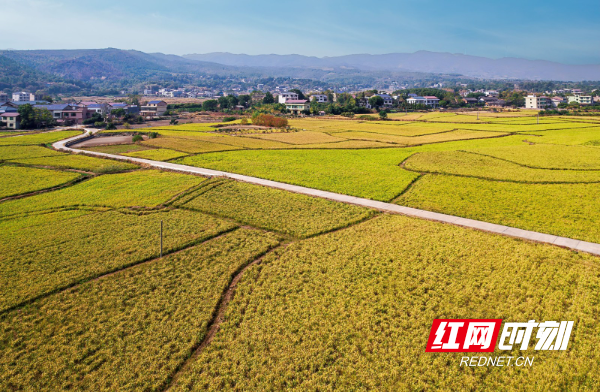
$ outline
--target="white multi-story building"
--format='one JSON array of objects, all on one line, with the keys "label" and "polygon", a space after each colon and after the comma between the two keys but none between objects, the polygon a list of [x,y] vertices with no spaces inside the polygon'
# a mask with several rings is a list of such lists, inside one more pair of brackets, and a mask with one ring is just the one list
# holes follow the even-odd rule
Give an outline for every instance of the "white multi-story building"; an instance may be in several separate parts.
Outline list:
[{"label": "white multi-story building", "polygon": [[439,101],[440,101],[437,97],[433,96],[410,96],[407,100],[408,105],[409,104],[420,104],[432,107],[433,108],[437,108],[439,105]]},{"label": "white multi-story building", "polygon": [[313,94],[315,95],[311,95],[310,100],[314,102],[321,103],[327,103],[328,101],[328,96],[323,94]]},{"label": "white multi-story building", "polygon": [[30,93],[26,92],[17,92],[12,94],[12,100],[16,102],[23,102],[36,101],[36,97],[35,94]]},{"label": "white multi-story building", "polygon": [[545,109],[545,108],[553,106],[552,101],[551,99],[545,96],[528,95],[525,99],[525,108],[528,109]]},{"label": "white multi-story building", "polygon": [[570,96],[567,97],[569,103],[576,102],[580,104],[581,105],[591,105],[593,101],[592,100],[592,96],[587,96],[583,95],[580,93],[575,93],[574,95]]},{"label": "white multi-story building", "polygon": [[278,102],[282,104],[285,104],[287,100],[295,100],[295,101],[299,100],[299,96],[297,93],[291,92],[283,92],[279,94],[278,98]]}]

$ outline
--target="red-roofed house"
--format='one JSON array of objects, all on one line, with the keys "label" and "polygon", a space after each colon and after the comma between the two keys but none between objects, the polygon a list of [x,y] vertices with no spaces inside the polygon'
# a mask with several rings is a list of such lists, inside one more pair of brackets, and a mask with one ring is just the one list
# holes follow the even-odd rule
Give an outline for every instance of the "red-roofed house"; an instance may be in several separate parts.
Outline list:
[{"label": "red-roofed house", "polygon": [[286,109],[290,111],[292,114],[298,115],[302,112],[310,109],[310,105],[308,101],[306,100],[289,100],[289,99],[285,101],[285,103]]},{"label": "red-roofed house", "polygon": [[437,108],[439,105],[439,101],[441,100],[435,96],[425,96],[422,98],[425,98],[425,104],[433,108]]}]

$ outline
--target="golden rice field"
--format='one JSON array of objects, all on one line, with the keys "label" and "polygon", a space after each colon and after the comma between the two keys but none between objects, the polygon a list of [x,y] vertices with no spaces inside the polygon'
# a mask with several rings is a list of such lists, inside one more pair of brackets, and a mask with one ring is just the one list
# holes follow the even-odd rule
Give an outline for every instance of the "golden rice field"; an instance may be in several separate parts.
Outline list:
[{"label": "golden rice field", "polygon": [[0,182],[2,185],[0,188],[0,199],[11,196],[37,191],[54,187],[70,182],[80,177],[80,174],[71,172],[59,172],[50,170],[17,166],[4,165],[0,165]]},{"label": "golden rice field", "polygon": [[[119,161],[53,151],[48,145],[81,131],[58,131],[0,139],[0,390],[172,391],[273,390],[315,391],[320,390],[599,390],[600,258],[589,254],[436,222],[390,214],[357,206],[221,178],[208,178],[146,168]],[[222,170],[587,241],[600,243],[600,117],[535,117],[536,112],[461,114],[432,112],[390,114],[388,121],[306,118],[290,120],[290,128],[274,132],[215,128],[216,124],[188,124],[151,129],[160,136],[134,144],[92,147],[87,150]],[[573,320],[575,325],[567,351],[495,351],[489,355],[536,356],[532,368],[460,368],[461,353],[425,353],[425,345],[434,318],[500,318],[506,321]]]},{"label": "golden rice field", "polygon": [[[333,233],[302,241],[269,255],[259,267],[244,275],[215,339],[178,378],[174,386],[174,391],[269,390],[470,390],[562,390],[569,389],[594,391],[600,382],[598,325],[600,312],[597,298],[600,288],[600,267],[596,257],[578,254],[555,247],[523,242],[508,238],[400,216],[385,216]],[[464,353],[424,353],[433,318],[501,318],[507,320],[576,320],[577,330],[571,338],[569,352],[541,351],[530,353],[514,350],[506,355],[536,355],[533,368],[459,368],[459,362]],[[505,355],[497,350],[493,355]]]}]

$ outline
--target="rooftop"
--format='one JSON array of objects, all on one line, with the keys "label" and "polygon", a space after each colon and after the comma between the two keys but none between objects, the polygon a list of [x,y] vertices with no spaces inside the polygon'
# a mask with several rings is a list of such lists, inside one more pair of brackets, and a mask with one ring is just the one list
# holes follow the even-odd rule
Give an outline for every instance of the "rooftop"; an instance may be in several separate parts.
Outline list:
[{"label": "rooftop", "polygon": [[53,105],[33,105],[37,108],[39,108],[51,110],[67,110],[71,109],[71,106],[67,104],[55,104]]}]

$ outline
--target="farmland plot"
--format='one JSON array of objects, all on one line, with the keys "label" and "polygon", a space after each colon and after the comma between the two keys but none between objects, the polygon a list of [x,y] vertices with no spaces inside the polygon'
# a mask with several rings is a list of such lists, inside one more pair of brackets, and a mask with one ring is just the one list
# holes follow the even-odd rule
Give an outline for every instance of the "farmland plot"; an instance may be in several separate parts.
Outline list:
[{"label": "farmland plot", "polygon": [[[597,324],[600,320],[600,307],[595,299],[600,293],[600,269],[596,258],[547,245],[541,245],[447,225],[399,216],[383,216],[347,229],[300,242],[267,257],[260,266],[244,275],[217,335],[213,341],[177,380],[174,391],[226,390],[242,385],[249,390],[395,390],[430,389],[433,383],[445,390],[483,390],[568,389],[574,385],[583,390],[594,390],[600,378]],[[460,318],[466,315],[472,318],[501,318],[505,320],[577,320],[571,337],[568,355],[559,351],[535,351],[535,366],[494,371],[484,367],[461,369],[459,364],[462,353],[429,354],[424,351],[433,318]],[[490,355],[531,355],[516,348],[509,352],[498,352]]]},{"label": "farmland plot", "polygon": [[534,183],[585,183],[600,182],[600,171],[539,169],[527,167],[504,160],[474,153],[457,151],[441,151],[439,152],[425,152],[411,156],[405,163],[405,168],[412,171],[455,175],[497,180]]},{"label": "farmland plot", "polygon": [[136,266],[112,275],[85,283],[63,292],[37,301],[26,307],[4,314],[0,320],[0,389],[122,391],[161,390],[175,371],[188,358],[204,336],[216,305],[235,272],[278,243],[279,239],[271,234],[249,229],[242,229],[158,260]]},{"label": "farmland plot", "polygon": [[228,217],[242,223],[299,237],[311,236],[355,223],[373,215],[374,211],[359,207],[255,185],[228,180],[208,190],[200,189],[197,196],[193,194],[174,204],[187,208],[204,212]]},{"label": "farmland plot", "polygon": [[[199,213],[174,210],[141,215],[111,211],[95,213],[72,217],[70,212],[42,215],[35,225],[24,227],[18,224],[20,219],[0,220],[0,311],[41,295],[146,259],[158,256],[160,251],[160,221],[165,221],[164,251],[169,252],[191,243],[208,238],[232,229],[236,225]],[[70,219],[63,219],[63,215]]]},{"label": "farmland plot", "polygon": [[74,180],[82,176],[77,173],[56,171],[44,169],[30,168],[5,165],[0,165],[0,199],[7,197],[54,187]]},{"label": "farmland plot", "polygon": [[128,207],[151,208],[166,202],[180,193],[200,184],[204,178],[194,176],[150,170],[144,170],[127,173],[104,175],[85,181],[68,188],[27,198],[0,203],[0,217],[39,211],[58,209],[67,207],[92,206],[113,208]]}]

